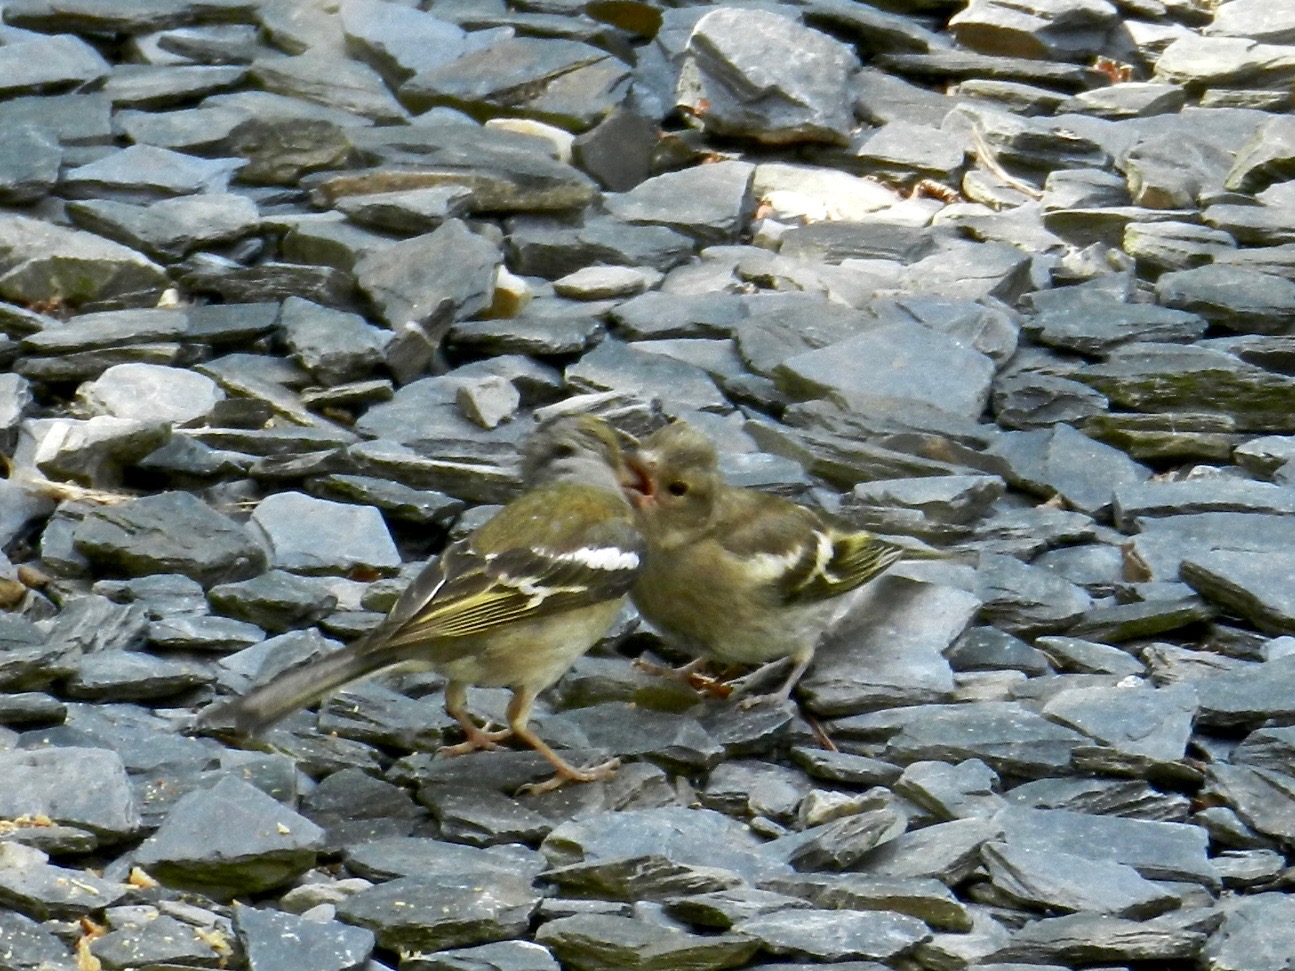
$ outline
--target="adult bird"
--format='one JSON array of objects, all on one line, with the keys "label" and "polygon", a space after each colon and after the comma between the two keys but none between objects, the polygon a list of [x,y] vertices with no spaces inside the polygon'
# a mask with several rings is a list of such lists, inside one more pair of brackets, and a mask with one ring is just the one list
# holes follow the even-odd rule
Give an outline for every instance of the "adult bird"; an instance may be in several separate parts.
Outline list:
[{"label": "adult bird", "polygon": [[684,422],[673,423],[648,436],[626,458],[636,478],[627,493],[636,509],[636,523],[646,543],[645,563],[630,593],[639,611],[668,641],[699,657],[675,673],[688,676],[708,659],[763,667],[741,681],[736,697],[789,657],[794,665],[780,688],[770,694],[746,698],[744,704],[786,701],[811,662],[819,642],[845,605],[843,597],[906,556],[941,555],[910,549],[835,522],[822,513],[775,495],[727,485],[719,472],[716,448],[706,435]]},{"label": "adult bird", "polygon": [[[466,537],[452,544],[420,572],[377,627],[353,644],[302,667],[291,670],[244,696],[207,708],[198,724],[252,734],[356,679],[391,668],[431,669],[445,676],[444,708],[462,727],[467,740],[441,750],[448,755],[495,748],[508,737],[519,739],[543,755],[556,768],[556,775],[530,789],[543,792],[568,782],[608,778],[619,764],[617,759],[587,768],[573,767],[533,732],[528,723],[536,695],[557,681],[611,627],[642,564],[642,543],[623,489],[630,478],[616,432],[603,420],[587,415],[559,417],[537,428],[523,447],[522,472],[527,491]],[[512,689],[505,730],[490,732],[478,727],[466,711],[466,688],[471,685]]]}]

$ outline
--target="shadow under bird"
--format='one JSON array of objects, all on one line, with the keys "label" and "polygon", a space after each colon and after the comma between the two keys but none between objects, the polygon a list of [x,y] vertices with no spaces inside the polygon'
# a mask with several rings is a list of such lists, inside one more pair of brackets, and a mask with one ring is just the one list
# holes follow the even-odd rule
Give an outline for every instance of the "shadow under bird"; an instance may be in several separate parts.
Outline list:
[{"label": "shadow under bird", "polygon": [[[569,764],[530,729],[529,718],[536,696],[559,679],[610,628],[642,564],[642,545],[624,489],[632,477],[624,464],[617,432],[598,417],[564,415],[537,428],[523,448],[522,472],[528,491],[422,569],[379,626],[356,642],[308,665],[288,671],[244,696],[210,706],[198,719],[198,727],[255,733],[350,682],[389,668],[431,670],[445,676],[444,707],[462,727],[467,740],[441,750],[447,756],[496,747],[511,736],[531,746],[555,767],[556,775],[530,789],[539,792],[570,782],[608,778],[619,764],[617,759],[585,769]],[[511,688],[506,729],[488,732],[477,726],[466,710],[467,686]]]},{"label": "shadow under bird", "polygon": [[790,657],[794,665],[780,688],[770,694],[745,698],[744,704],[786,701],[811,662],[819,642],[850,604],[849,594],[903,558],[944,558],[941,551],[912,549],[833,521],[827,515],[778,496],[725,484],[719,469],[715,446],[705,434],[684,422],[675,422],[648,436],[625,458],[635,478],[628,494],[636,509],[636,523],[647,544],[645,563],[632,588],[632,598],[642,616],[668,641],[699,658],[670,674],[686,678],[710,658],[730,664],[763,665],[738,683],[737,698]]}]

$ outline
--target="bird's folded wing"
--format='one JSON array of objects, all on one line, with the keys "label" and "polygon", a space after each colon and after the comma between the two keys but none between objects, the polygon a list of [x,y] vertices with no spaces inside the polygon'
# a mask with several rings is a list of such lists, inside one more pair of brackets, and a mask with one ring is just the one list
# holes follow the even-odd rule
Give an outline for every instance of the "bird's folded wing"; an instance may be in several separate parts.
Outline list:
[{"label": "bird's folded wing", "polygon": [[778,515],[752,517],[744,527],[733,530],[719,539],[725,551],[745,562],[752,578],[772,588],[782,602],[791,605],[832,598],[873,579],[906,554],[906,549],[862,531],[852,532],[841,530],[806,508],[787,506],[777,510]]},{"label": "bird's folded wing", "polygon": [[412,582],[386,620],[367,639],[375,650],[426,644],[431,660],[451,660],[467,647],[455,644],[455,640],[485,634],[499,627],[535,619],[624,596],[639,571],[642,560],[640,537],[626,521],[607,521],[591,526],[577,541],[552,548],[521,546],[486,552],[473,549],[469,538],[453,545]]}]

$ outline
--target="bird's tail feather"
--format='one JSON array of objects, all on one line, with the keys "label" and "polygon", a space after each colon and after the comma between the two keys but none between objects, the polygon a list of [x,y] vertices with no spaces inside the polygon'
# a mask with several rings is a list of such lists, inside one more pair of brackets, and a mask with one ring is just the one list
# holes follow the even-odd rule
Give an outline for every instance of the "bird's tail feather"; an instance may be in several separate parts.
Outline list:
[{"label": "bird's tail feather", "polygon": [[380,670],[400,663],[404,658],[393,657],[391,651],[374,651],[366,639],[296,669],[290,670],[243,696],[212,705],[202,712],[197,721],[197,728],[232,730],[240,734],[256,734],[296,710],[320,700],[339,687]]}]

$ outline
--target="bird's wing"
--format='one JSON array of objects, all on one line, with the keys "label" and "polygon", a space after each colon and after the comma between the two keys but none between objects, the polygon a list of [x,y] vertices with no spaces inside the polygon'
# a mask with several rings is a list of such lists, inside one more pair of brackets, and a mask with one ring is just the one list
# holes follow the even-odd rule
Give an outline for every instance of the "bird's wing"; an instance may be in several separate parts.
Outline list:
[{"label": "bird's wing", "polygon": [[728,517],[726,526],[716,531],[716,538],[727,553],[744,562],[754,581],[765,585],[780,602],[790,605],[830,599],[870,581],[909,552],[903,547],[880,539],[865,531],[852,531],[838,527],[814,511],[774,496],[761,495],[755,502],[759,505],[735,517]]},{"label": "bird's wing", "polygon": [[627,592],[642,563],[641,538],[627,521],[607,519],[562,542],[484,551],[474,548],[471,537],[454,544],[412,582],[384,622],[367,639],[377,651],[418,645],[427,649],[431,660],[446,661],[458,656],[467,646],[455,641],[488,632],[502,625],[523,622],[620,597]]}]

